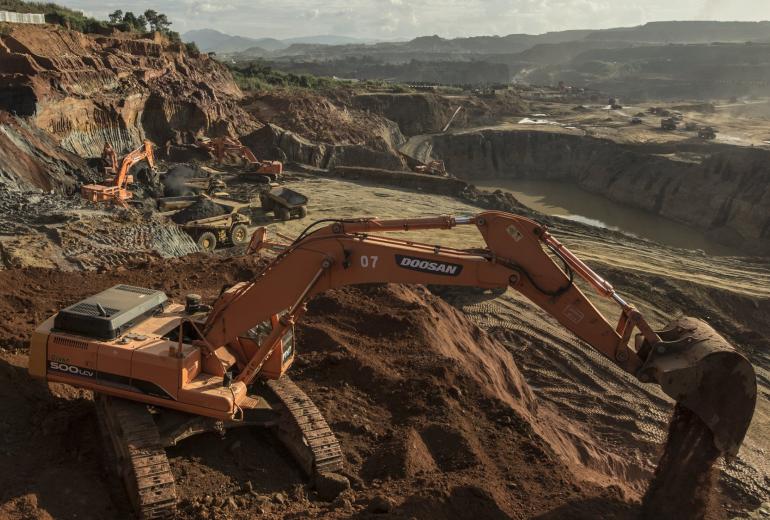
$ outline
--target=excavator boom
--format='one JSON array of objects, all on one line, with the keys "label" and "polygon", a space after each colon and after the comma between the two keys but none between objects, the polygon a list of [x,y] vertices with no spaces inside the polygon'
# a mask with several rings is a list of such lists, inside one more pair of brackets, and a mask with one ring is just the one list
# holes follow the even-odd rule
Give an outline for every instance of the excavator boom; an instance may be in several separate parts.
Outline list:
[{"label": "excavator boom", "polygon": [[237,139],[230,137],[223,136],[198,142],[199,146],[207,151],[220,163],[224,161],[225,157],[228,153],[241,157],[254,168],[254,173],[265,176],[272,180],[283,172],[283,164],[279,161],[260,161],[248,147],[244,145]]},{"label": "excavator boom", "polygon": [[[377,282],[441,284],[487,288],[514,288],[555,318],[558,322],[625,371],[645,382],[657,383],[669,396],[693,410],[713,430],[715,445],[727,454],[736,454],[752,418],[756,396],[756,380],[750,363],[706,324],[692,318],[660,333],[653,330],[642,314],[617,294],[612,285],[593,271],[534,220],[501,212],[486,212],[470,218],[440,217],[385,221],[369,219],[337,221],[298,237],[254,281],[237,285],[224,292],[211,311],[203,328],[206,345],[232,344],[255,324],[285,310],[282,321],[287,328],[302,316],[303,304],[315,294],[339,286]],[[475,225],[487,244],[487,248],[463,250],[390,238],[375,233],[424,229],[450,229],[459,225]],[[586,281],[601,296],[616,301],[621,314],[614,327],[575,284],[575,275]],[[235,379],[248,385],[257,375],[271,351],[265,350],[252,357]],[[720,394],[721,388],[734,390],[729,399]],[[282,334],[279,326],[272,341]]]},{"label": "excavator boom", "polygon": [[112,182],[115,187],[123,188],[127,185],[128,173],[133,166],[143,160],[146,160],[149,166],[153,169],[156,167],[154,157],[153,146],[150,141],[145,140],[141,147],[127,154],[122,161],[120,170]]}]

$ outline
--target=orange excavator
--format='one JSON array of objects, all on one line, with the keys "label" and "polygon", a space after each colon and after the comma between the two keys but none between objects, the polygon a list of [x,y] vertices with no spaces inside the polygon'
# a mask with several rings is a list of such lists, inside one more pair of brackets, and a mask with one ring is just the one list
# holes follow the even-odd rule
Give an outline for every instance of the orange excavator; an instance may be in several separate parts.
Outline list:
[{"label": "orange excavator", "polygon": [[209,152],[218,162],[222,163],[228,153],[240,157],[252,166],[254,174],[268,181],[274,181],[283,173],[283,164],[279,161],[262,161],[258,160],[251,150],[243,144],[237,139],[229,137],[218,137],[211,139],[206,139],[198,141],[198,145]]},{"label": "orange excavator", "polygon": [[432,160],[425,164],[420,164],[414,167],[414,171],[417,173],[420,173],[446,177],[448,174],[445,166],[444,161],[438,160]]},{"label": "orange excavator", "polygon": [[[294,328],[312,296],[340,286],[378,282],[467,286],[489,289],[511,288],[521,293],[579,338],[637,380],[658,386],[671,398],[693,411],[712,430],[714,443],[723,453],[736,455],[752,418],[756,397],[756,380],[752,365],[708,325],[694,318],[679,318],[659,332],[653,329],[640,312],[537,222],[514,214],[491,211],[472,216],[388,220],[368,219],[322,220],[312,225],[288,244],[268,242],[264,228],[254,233],[249,250],[271,249],[277,254],[253,279],[225,288],[211,307],[202,303],[199,296],[189,294],[184,305],[168,301],[163,291],[120,284],[59,311],[39,326],[32,336],[29,371],[33,376],[96,391],[100,420],[121,465],[127,488],[142,517],[153,518],[173,513],[176,500],[173,478],[163,449],[195,433],[245,425],[270,426],[309,475],[341,470],[342,454],[335,436],[311,400],[285,375],[296,356]],[[385,233],[418,230],[450,230],[462,225],[475,227],[486,242],[483,248],[458,249],[396,238]],[[581,278],[601,296],[613,300],[619,308],[619,320],[613,326],[577,287],[576,278]]]},{"label": "orange excavator", "polygon": [[153,144],[146,139],[141,146],[123,157],[119,171],[117,165],[117,157],[111,145],[106,144],[102,154],[102,159],[105,164],[105,173],[112,176],[107,179],[106,184],[89,184],[81,186],[81,197],[86,200],[97,203],[102,202],[112,202],[123,207],[127,207],[127,202],[133,195],[127,188],[134,178],[128,173],[132,167],[145,159],[151,168],[155,168]]}]

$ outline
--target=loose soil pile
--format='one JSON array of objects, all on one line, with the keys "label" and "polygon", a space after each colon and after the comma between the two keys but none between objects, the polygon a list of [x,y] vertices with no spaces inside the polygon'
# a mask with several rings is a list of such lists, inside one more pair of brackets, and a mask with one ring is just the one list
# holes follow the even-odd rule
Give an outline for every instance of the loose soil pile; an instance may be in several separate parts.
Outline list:
[{"label": "loose soil pile", "polygon": [[223,207],[208,199],[203,199],[171,216],[171,219],[178,224],[184,224],[188,222],[223,215],[227,212]]}]

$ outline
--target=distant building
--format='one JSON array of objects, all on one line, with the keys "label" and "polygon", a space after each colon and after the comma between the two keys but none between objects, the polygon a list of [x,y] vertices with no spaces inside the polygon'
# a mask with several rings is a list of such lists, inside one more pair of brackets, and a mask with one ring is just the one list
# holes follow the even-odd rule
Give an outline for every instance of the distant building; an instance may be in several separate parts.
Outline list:
[{"label": "distant building", "polygon": [[45,24],[45,14],[29,13],[19,13],[7,11],[0,11],[0,22],[35,24]]}]

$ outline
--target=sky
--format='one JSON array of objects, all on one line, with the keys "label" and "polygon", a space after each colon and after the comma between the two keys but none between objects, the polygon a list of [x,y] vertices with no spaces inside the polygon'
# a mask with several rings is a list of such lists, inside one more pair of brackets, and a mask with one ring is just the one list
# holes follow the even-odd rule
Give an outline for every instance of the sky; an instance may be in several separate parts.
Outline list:
[{"label": "sky", "polygon": [[193,29],[211,28],[227,33],[256,38],[267,37],[284,38],[330,34],[370,39],[403,40],[418,36],[437,34],[446,38],[482,35],[533,34],[570,29],[594,29],[639,25],[650,21],[671,20],[734,20],[747,21],[770,20],[770,0],[226,0],[143,0],[132,2],[109,0],[59,0],[59,3],[100,18],[117,9],[133,11],[137,14],[151,8],[167,14],[173,23],[173,29],[181,33]]}]

